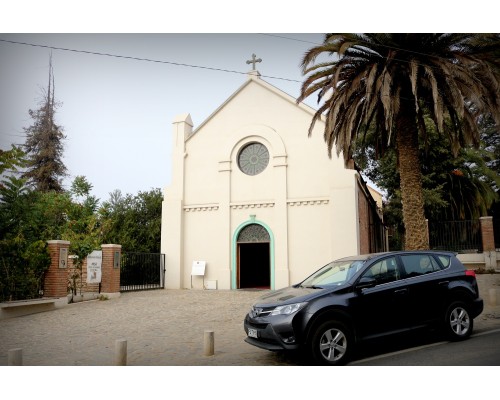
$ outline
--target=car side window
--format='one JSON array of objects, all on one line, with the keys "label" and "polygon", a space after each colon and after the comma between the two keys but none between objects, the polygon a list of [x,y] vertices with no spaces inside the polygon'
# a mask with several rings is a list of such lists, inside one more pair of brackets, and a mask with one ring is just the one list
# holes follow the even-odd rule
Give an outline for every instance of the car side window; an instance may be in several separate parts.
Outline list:
[{"label": "car side window", "polygon": [[431,255],[425,254],[414,254],[412,255],[407,255],[401,256],[406,274],[407,277],[411,277],[418,276],[437,271],[441,269],[439,265],[435,259]]},{"label": "car side window", "polygon": [[451,262],[451,257],[442,255],[441,255],[437,257],[439,258],[439,260],[443,266],[444,269],[448,268]]},{"label": "car side window", "polygon": [[377,262],[370,267],[363,275],[363,277],[368,277],[372,278],[376,280],[377,284],[389,283],[400,279],[399,272],[397,265],[396,258],[394,257],[390,257]]}]

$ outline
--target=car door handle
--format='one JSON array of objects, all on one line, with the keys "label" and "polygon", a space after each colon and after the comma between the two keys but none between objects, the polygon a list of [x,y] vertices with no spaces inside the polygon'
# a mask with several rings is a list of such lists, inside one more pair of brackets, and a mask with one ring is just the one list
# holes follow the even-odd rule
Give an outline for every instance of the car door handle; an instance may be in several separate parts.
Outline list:
[{"label": "car door handle", "polygon": [[441,281],[440,280],[439,285],[447,286],[449,283],[449,281]]},{"label": "car door handle", "polygon": [[402,288],[404,289],[399,289],[394,291],[395,294],[398,295],[404,295],[408,293],[408,289],[406,288]]}]

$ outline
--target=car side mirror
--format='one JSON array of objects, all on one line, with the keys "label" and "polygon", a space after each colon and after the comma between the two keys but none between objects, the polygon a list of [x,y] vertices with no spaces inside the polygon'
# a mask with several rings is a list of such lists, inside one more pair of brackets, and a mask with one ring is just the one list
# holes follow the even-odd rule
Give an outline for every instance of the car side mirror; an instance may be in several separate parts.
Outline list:
[{"label": "car side mirror", "polygon": [[359,281],[356,286],[356,290],[360,290],[373,287],[377,284],[375,283],[377,283],[375,279],[371,277],[363,276]]}]

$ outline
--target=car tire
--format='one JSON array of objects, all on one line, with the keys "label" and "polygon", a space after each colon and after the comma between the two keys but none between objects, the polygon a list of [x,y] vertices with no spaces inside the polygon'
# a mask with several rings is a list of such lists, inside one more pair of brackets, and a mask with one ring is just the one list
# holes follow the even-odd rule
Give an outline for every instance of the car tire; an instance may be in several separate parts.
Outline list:
[{"label": "car tire", "polygon": [[447,309],[445,315],[445,331],[447,338],[453,341],[458,341],[466,339],[472,334],[473,326],[473,318],[471,318],[468,305],[462,301],[455,301],[450,304]]},{"label": "car tire", "polygon": [[321,324],[314,330],[310,343],[310,348],[313,362],[320,365],[345,365],[349,359],[353,345],[353,336],[349,328],[343,323],[336,321],[328,321]]}]

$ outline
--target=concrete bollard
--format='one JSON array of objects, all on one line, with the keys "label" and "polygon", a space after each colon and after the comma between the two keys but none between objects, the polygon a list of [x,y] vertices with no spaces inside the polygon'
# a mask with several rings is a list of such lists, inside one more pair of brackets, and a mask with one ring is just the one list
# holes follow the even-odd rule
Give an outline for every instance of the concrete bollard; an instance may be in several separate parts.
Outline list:
[{"label": "concrete bollard", "polygon": [[8,366],[22,366],[22,349],[20,348],[16,348],[8,351]]},{"label": "concrete bollard", "polygon": [[120,339],[115,341],[115,354],[114,365],[117,366],[126,366],[127,364],[127,340],[124,339]]},{"label": "concrete bollard", "polygon": [[489,305],[494,306],[495,306],[499,303],[497,301],[498,295],[498,289],[494,288],[490,288],[489,291]]},{"label": "concrete bollard", "polygon": [[206,330],[204,333],[204,355],[207,356],[213,356],[214,354],[214,331]]}]

